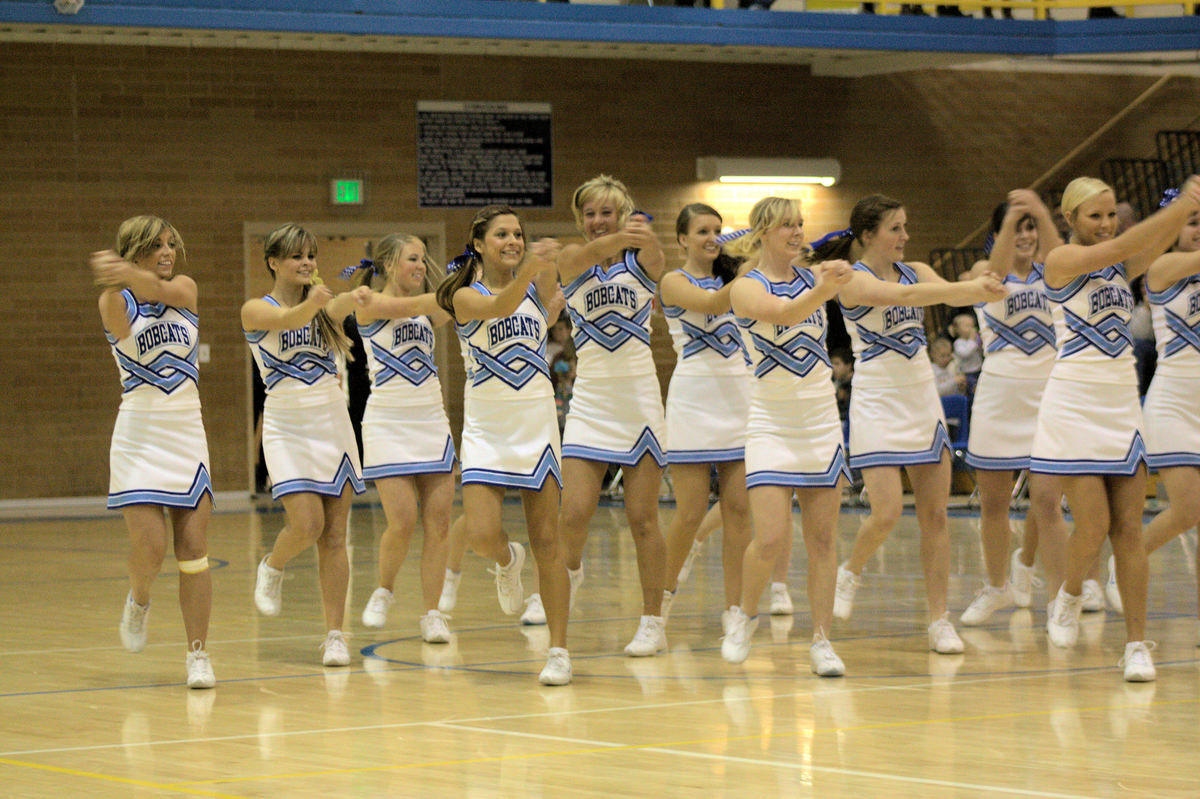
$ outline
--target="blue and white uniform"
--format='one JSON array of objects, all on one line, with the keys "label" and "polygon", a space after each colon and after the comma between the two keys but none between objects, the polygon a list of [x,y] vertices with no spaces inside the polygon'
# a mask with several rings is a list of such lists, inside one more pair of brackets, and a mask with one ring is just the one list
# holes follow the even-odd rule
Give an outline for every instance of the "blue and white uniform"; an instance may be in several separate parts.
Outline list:
[{"label": "blue and white uniform", "polygon": [[659,382],[650,348],[651,312],[656,286],[638,262],[634,251],[626,250],[620,261],[607,268],[599,265],[589,268],[563,289],[572,323],[577,359],[577,376],[563,434],[563,456],[633,466],[649,453],[661,467],[667,464],[663,448],[665,423]]},{"label": "blue and white uniform", "polygon": [[1042,396],[1055,359],[1055,336],[1050,302],[1046,295],[1042,264],[1033,264],[1030,274],[1024,280],[1012,274],[1005,275],[1004,282],[1011,293],[1002,299],[977,305],[985,356],[971,411],[971,424],[966,462],[975,469],[1004,471],[1027,469]]},{"label": "blue and white uniform", "polygon": [[1150,467],[1200,466],[1200,275],[1193,275],[1160,292],[1147,292],[1154,328],[1158,358],[1155,374],[1146,396],[1144,411],[1147,458]]},{"label": "blue and white uniform", "polygon": [[[834,487],[842,476],[850,478],[826,346],[827,322],[823,305],[802,322],[786,327],[744,318],[737,319],[752,362],[753,382],[748,418],[745,456],[748,487],[771,485],[793,487]],[[792,267],[792,280],[774,283],[757,268],[747,273],[744,278],[759,282],[772,295],[792,299],[812,289],[816,282],[811,270]]]},{"label": "blue and white uniform", "polygon": [[1133,475],[1145,459],[1141,414],[1129,323],[1134,305],[1123,263],[1075,277],[1061,288],[1046,287],[1046,295],[1052,300],[1058,351],[1041,403],[1032,450],[1030,471],[1066,475],[1090,474]]},{"label": "blue and white uniform", "polygon": [[119,341],[106,331],[122,384],[122,396],[111,442],[108,508],[145,504],[195,509],[205,493],[212,497],[209,457],[197,385],[198,315],[189,310],[157,303],[140,303],[130,289],[120,291],[131,331]]},{"label": "blue and white uniform", "polygon": [[[667,458],[669,463],[711,463],[743,460],[750,392],[746,353],[736,319],[730,311],[715,316],[663,303],[662,307],[677,356],[677,362],[669,385],[666,404]],[[697,278],[680,269],[680,274],[695,286],[709,292],[720,291],[725,284],[717,277]]]},{"label": "blue and white uniform", "polygon": [[[337,365],[331,345],[325,341],[315,322],[300,328],[283,330],[243,330],[266,387],[266,397],[263,416],[263,449],[272,483],[272,498],[295,493],[312,493],[328,496],[339,496],[348,482],[358,494],[365,492],[356,441],[344,398],[337,380]],[[281,307],[274,297],[268,295],[262,298],[271,305]]]},{"label": "blue and white uniform", "polygon": [[[841,305],[856,358],[850,405],[850,466],[855,469],[890,466],[909,466],[939,462],[950,446],[942,405],[927,352],[923,307],[860,305],[852,308]],[[915,270],[903,262],[894,262],[901,286],[919,283]],[[853,268],[879,280],[865,264],[858,262]]]},{"label": "blue and white uniform", "polygon": [[372,389],[363,415],[363,477],[368,480],[423,474],[448,473],[452,472],[455,453],[434,356],[434,328],[428,316],[379,320],[357,326],[366,352]]},{"label": "blue and white uniform", "polygon": [[[455,325],[469,364],[462,438],[462,484],[476,483],[539,491],[550,476],[561,486],[560,441],[553,389],[546,360],[548,317],[534,286],[530,285],[517,309],[509,316]],[[484,295],[492,294],[480,281],[468,287]]]}]

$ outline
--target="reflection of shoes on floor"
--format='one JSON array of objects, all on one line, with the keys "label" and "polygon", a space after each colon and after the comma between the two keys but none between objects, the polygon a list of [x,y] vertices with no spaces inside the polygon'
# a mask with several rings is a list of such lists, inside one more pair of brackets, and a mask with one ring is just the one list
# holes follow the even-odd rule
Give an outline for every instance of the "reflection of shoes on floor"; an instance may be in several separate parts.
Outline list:
[{"label": "reflection of shoes on floor", "polygon": [[283,713],[276,705],[262,705],[259,711],[257,723],[257,734],[256,739],[260,756],[264,761],[273,759],[275,745],[283,741],[281,734],[283,730]]},{"label": "reflection of shoes on floor", "polygon": [[187,691],[187,718],[190,726],[196,728],[205,728],[212,712],[218,692],[214,691]]},{"label": "reflection of shoes on floor", "polygon": [[461,665],[462,661],[456,638],[452,637],[450,642],[445,644],[431,644],[422,642],[420,649],[421,661],[427,668],[446,669]]},{"label": "reflection of shoes on floor", "polygon": [[1083,726],[1077,709],[1070,705],[1066,704],[1066,700],[1058,700],[1064,703],[1052,707],[1050,713],[1050,724],[1060,747],[1081,750],[1086,746],[1086,738]]},{"label": "reflection of shoes on floor", "polygon": [[731,722],[735,727],[742,728],[751,720],[750,692],[744,684],[728,684],[722,690],[723,703]]},{"label": "reflection of shoes on floor", "polygon": [[949,680],[955,677],[965,660],[965,656],[961,654],[939,654],[935,652],[931,652],[928,657],[929,674],[936,680]]},{"label": "reflection of shoes on floor", "polygon": [[[840,729],[856,726],[861,722],[856,715],[854,690],[844,680],[827,679],[823,680],[811,681],[813,709],[814,717],[820,719],[829,718],[828,725]],[[818,723],[818,726],[828,726],[822,723]]]},{"label": "reflection of shoes on floor", "polygon": [[794,628],[795,622],[795,617],[791,614],[786,615],[773,615],[769,617],[769,625],[773,643],[782,644],[788,641],[790,631]]},{"label": "reflection of shoes on floor", "polygon": [[363,668],[377,686],[382,686],[386,685],[391,681],[393,672],[393,665],[383,658],[376,656],[368,656],[363,658]]},{"label": "reflection of shoes on floor", "polygon": [[1017,608],[1009,618],[1009,632],[1013,646],[1018,651],[1027,651],[1037,648],[1039,637],[1039,631],[1035,629],[1032,612],[1027,608]]},{"label": "reflection of shoes on floor", "polygon": [[1095,647],[1100,645],[1106,625],[1106,620],[1104,614],[1098,614],[1083,619],[1080,623],[1080,636],[1083,642],[1090,647]]},{"label": "reflection of shoes on floor", "polygon": [[[148,718],[144,712],[136,711],[128,714],[122,722],[121,731],[122,744],[126,746],[134,746],[150,742],[150,731]],[[133,754],[131,749],[127,754]]]},{"label": "reflection of shoes on floor", "polygon": [[1109,705],[1109,718],[1113,736],[1118,740],[1127,740],[1129,736],[1129,724],[1134,723],[1146,724],[1151,719],[1151,709],[1156,689],[1156,682],[1123,682],[1120,687],[1112,691]]},{"label": "reflection of shoes on floor", "polygon": [[325,688],[329,697],[336,700],[344,697],[349,683],[350,675],[350,671],[345,669],[327,669],[323,672]]},{"label": "reflection of shoes on floor", "polygon": [[544,625],[530,626],[523,625],[518,628],[520,632],[526,640],[526,647],[529,651],[541,656],[547,655],[550,644],[550,633],[548,627]]},{"label": "reflection of shoes on floor", "polygon": [[666,663],[667,659],[661,658],[628,658],[623,660],[625,667],[638,682],[644,697],[663,693],[665,687]]},{"label": "reflection of shoes on floor", "polygon": [[962,641],[966,643],[970,643],[973,648],[984,654],[994,654],[1008,651],[1009,643],[997,636],[992,630],[976,627],[966,627],[959,633]]}]

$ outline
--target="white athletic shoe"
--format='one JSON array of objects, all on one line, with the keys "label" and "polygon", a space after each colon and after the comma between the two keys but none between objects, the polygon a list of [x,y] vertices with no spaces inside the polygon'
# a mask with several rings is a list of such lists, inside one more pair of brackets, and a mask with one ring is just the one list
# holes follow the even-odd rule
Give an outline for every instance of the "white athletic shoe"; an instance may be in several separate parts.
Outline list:
[{"label": "white athletic shoe", "polygon": [[1079,634],[1080,626],[1079,621],[1082,610],[1082,595],[1077,596],[1068,594],[1064,588],[1060,588],[1059,592],[1051,606],[1047,622],[1047,630],[1051,643],[1060,648],[1070,648],[1076,643]]},{"label": "white athletic shoe", "polygon": [[732,664],[739,664],[747,660],[750,650],[752,637],[758,623],[758,617],[749,618],[740,607],[734,606],[727,611],[729,615],[729,622],[728,631],[722,640],[721,652],[723,659]]},{"label": "white athletic shoe", "polygon": [[1156,670],[1149,652],[1156,647],[1156,642],[1138,641],[1126,643],[1124,655],[1117,666],[1124,666],[1124,679],[1128,682],[1150,682],[1156,680]]},{"label": "white athletic shoe", "polygon": [[267,556],[264,556],[258,567],[254,596],[256,606],[260,613],[267,616],[277,616],[281,611],[282,580],[284,572],[282,569],[276,569],[267,565]]},{"label": "white athletic shoe", "polygon": [[679,573],[677,580],[677,585],[682,586],[687,580],[694,566],[697,557],[703,548],[703,542],[698,540],[694,540],[691,546]]},{"label": "white athletic shoe", "polygon": [[979,590],[976,597],[962,614],[960,620],[966,626],[977,626],[984,623],[997,611],[1013,606],[1013,593],[1010,584],[1006,583],[1001,589],[987,584]]},{"label": "white athletic shoe", "polygon": [[386,624],[388,611],[394,600],[393,593],[386,588],[378,587],[371,595],[362,614],[362,623],[366,626],[372,628],[381,628]]},{"label": "white athletic shoe", "polygon": [[1032,603],[1032,590],[1042,584],[1041,579],[1036,577],[1033,567],[1024,565],[1020,558],[1023,548],[1018,548],[1012,553],[1010,568],[1010,580],[1013,596],[1013,603],[1020,608],[1029,608]]},{"label": "white athletic shoe", "polygon": [[861,577],[855,574],[845,567],[845,563],[838,566],[833,614],[837,619],[848,620],[851,616],[856,593],[861,581]]},{"label": "white athletic shoe", "polygon": [[939,654],[961,654],[964,650],[964,646],[949,618],[949,613],[947,612],[930,624],[928,630],[929,648]]},{"label": "white athletic shoe", "polygon": [[448,613],[454,610],[456,605],[458,588],[462,577],[461,572],[455,572],[447,568],[445,571],[443,585],[438,604],[438,609],[443,613]]},{"label": "white athletic shoe", "polygon": [[792,599],[789,594],[787,584],[782,582],[771,582],[769,590],[769,613],[772,615],[789,615],[794,612],[794,608]]},{"label": "white athletic shoe", "polygon": [[422,640],[426,643],[450,643],[451,635],[447,622],[447,618],[438,609],[432,609],[419,619],[419,624]]},{"label": "white athletic shoe", "polygon": [[150,604],[143,606],[136,603],[130,591],[127,597],[119,627],[120,637],[123,644],[129,652],[136,653],[143,651],[146,645],[147,637],[147,622]]},{"label": "white athletic shoe", "polygon": [[547,621],[544,607],[539,593],[534,593],[524,600],[525,604],[525,609],[519,619],[521,624],[529,626],[544,625]]},{"label": "white athletic shoe", "polygon": [[634,657],[646,657],[655,655],[667,649],[667,641],[665,633],[665,622],[662,616],[656,616],[642,615],[640,621],[638,629],[630,643],[624,649],[625,654]]},{"label": "white athletic shoe", "polygon": [[668,620],[675,596],[675,592],[664,589],[661,610],[661,614],[665,625]]},{"label": "white athletic shoe", "polygon": [[736,606],[732,606],[721,613],[721,624],[723,636],[728,636],[733,628],[733,625],[736,617],[734,611]]},{"label": "white athletic shoe", "polygon": [[584,569],[581,562],[580,568],[572,570],[568,567],[569,587],[569,609],[574,610],[577,596],[577,592],[584,582]]},{"label": "white athletic shoe", "polygon": [[1103,590],[1098,580],[1083,580],[1081,597],[1082,597],[1081,607],[1083,612],[1091,613],[1104,611],[1106,606]]},{"label": "white athletic shoe", "polygon": [[187,687],[194,689],[207,689],[215,687],[215,678],[208,652],[198,646],[200,642],[196,641],[193,649],[187,653],[186,661],[187,675]]},{"label": "white athletic shoe", "polygon": [[510,615],[516,614],[522,610],[524,597],[523,588],[520,574],[525,558],[524,548],[517,542],[509,541],[510,561],[508,565],[504,566],[497,565],[489,571],[495,575],[495,584],[500,606],[504,613]]},{"label": "white athletic shoe", "polygon": [[568,685],[572,677],[572,668],[568,652],[565,648],[557,647],[551,647],[548,651],[548,658],[545,666],[539,674],[539,682],[544,685],[553,686]]},{"label": "white athletic shoe", "polygon": [[844,664],[835,652],[831,644],[821,632],[816,632],[810,650],[811,669],[813,673],[822,677],[842,677],[845,672]]},{"label": "white athletic shoe", "polygon": [[1104,593],[1110,607],[1119,614],[1123,614],[1123,603],[1119,591],[1117,580],[1115,565],[1115,556],[1110,556],[1108,563],[1108,578],[1104,587]]},{"label": "white athletic shoe", "polygon": [[321,646],[324,652],[323,657],[323,666],[347,666],[350,662],[350,656],[343,632],[336,630],[330,630],[324,642]]}]

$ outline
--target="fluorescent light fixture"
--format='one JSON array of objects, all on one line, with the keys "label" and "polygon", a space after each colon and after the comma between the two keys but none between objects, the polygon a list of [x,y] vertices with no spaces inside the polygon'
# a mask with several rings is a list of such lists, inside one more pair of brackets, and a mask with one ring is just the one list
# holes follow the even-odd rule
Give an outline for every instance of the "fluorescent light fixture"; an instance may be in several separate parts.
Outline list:
[{"label": "fluorescent light fixture", "polygon": [[817,184],[828,187],[836,184],[842,175],[839,160],[828,158],[752,158],[700,157],[697,161],[697,179],[725,183],[786,184]]}]

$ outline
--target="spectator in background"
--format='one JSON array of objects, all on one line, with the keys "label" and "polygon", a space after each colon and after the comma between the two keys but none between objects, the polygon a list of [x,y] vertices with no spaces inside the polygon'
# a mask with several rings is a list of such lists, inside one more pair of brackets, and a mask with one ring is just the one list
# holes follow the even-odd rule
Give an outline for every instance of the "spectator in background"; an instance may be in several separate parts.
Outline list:
[{"label": "spectator in background", "polygon": [[1123,201],[1117,204],[1117,235],[1119,235],[1139,221],[1139,217],[1132,204]]},{"label": "spectator in background", "polygon": [[932,365],[939,396],[945,396],[967,393],[967,380],[960,372],[954,357],[951,341],[945,337],[938,337],[929,346],[929,355]]},{"label": "spectator in background", "polygon": [[966,383],[966,390],[959,393],[972,394],[983,366],[983,353],[982,344],[975,315],[970,312],[963,312],[956,315],[952,322],[951,331],[955,338],[952,345],[954,358],[960,375],[964,376]]},{"label": "spectator in background", "polygon": [[565,428],[565,421],[573,391],[576,374],[576,362],[573,353],[564,351],[553,357],[551,364],[551,376],[554,386],[554,393],[559,424],[560,432]]},{"label": "spectator in background", "polygon": [[851,389],[851,384],[854,372],[854,360],[851,350],[844,348],[837,348],[830,355],[832,374],[839,417],[844,420],[848,418]]},{"label": "spectator in background", "polygon": [[574,357],[574,347],[571,336],[571,324],[567,314],[560,314],[556,321],[550,326],[546,355],[547,361],[551,364],[560,353],[566,354],[572,361]]}]

